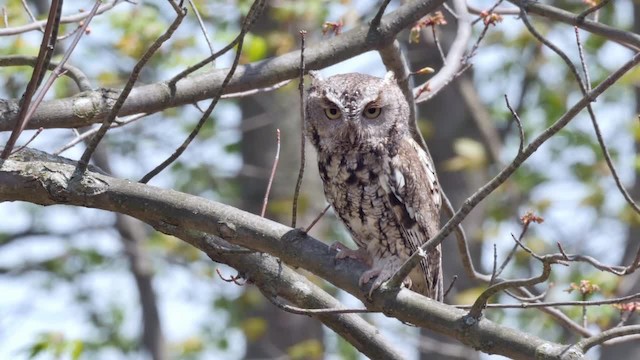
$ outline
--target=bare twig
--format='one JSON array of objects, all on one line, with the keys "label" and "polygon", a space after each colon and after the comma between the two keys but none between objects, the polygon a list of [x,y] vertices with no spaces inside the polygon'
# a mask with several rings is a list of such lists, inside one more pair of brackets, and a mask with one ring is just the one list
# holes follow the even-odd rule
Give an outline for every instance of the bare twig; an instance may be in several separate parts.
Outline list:
[{"label": "bare twig", "polygon": [[273,304],[282,310],[290,313],[302,315],[308,315],[310,316],[320,314],[339,314],[362,313],[379,313],[380,311],[375,310],[371,310],[364,308],[341,308],[319,309],[307,309],[293,306],[285,304],[276,297],[264,294],[266,298],[270,300]]},{"label": "bare twig", "polygon": [[[563,128],[584,108],[594,99],[615,83],[628,71],[640,62],[640,53],[637,53],[621,67],[611,74],[597,86],[568,110],[554,123],[528,145],[522,152],[517,155],[510,165],[505,168],[491,180],[465,201],[460,209],[447,222],[436,235],[420,247],[426,252],[429,252],[443,241],[446,236],[460,223],[475,206],[509,178],[513,172],[545,142]],[[421,259],[416,251],[402,266],[387,283],[385,287],[397,288]]]},{"label": "bare twig", "polygon": [[253,89],[246,91],[235,93],[225,94],[221,96],[221,99],[225,99],[238,98],[254,95],[258,93],[268,92],[276,90],[290,83],[293,80],[285,80],[283,81],[268,87],[262,88]]},{"label": "bare twig", "polygon": [[305,230],[305,231],[307,234],[320,219],[321,219],[331,206],[332,205],[327,205],[324,209],[310,224]]},{"label": "bare twig", "polygon": [[[517,249],[518,245],[518,243],[516,243],[507,256],[499,268],[497,272],[497,276],[499,276],[504,270],[513,257]],[[518,238],[518,242],[522,241],[531,223],[531,221],[523,221],[523,226],[520,234]]]},{"label": "bare twig", "polygon": [[[596,306],[620,304],[629,301],[640,299],[640,293],[627,296],[611,299],[587,301],[567,301],[545,302],[525,302],[517,304],[487,304],[486,307],[496,309],[519,308],[531,308],[554,307],[560,307],[569,306],[573,307],[578,306],[585,306],[589,307]],[[473,307],[473,305],[459,305],[455,307],[463,309],[469,309]]]},{"label": "bare twig", "polygon": [[497,248],[495,242],[493,245],[493,264],[491,276],[489,283],[490,286],[493,285],[497,275]]},{"label": "bare twig", "polygon": [[444,290],[443,298],[447,298],[446,297],[450,292],[453,288],[453,287],[456,282],[458,278],[458,275],[454,275],[449,285],[445,291]]},{"label": "bare twig", "polygon": [[[91,90],[92,86],[87,76],[78,68],[69,64],[63,64],[61,74],[68,77],[73,80],[81,91]],[[0,67],[7,66],[16,66],[23,65],[34,66],[37,64],[38,58],[36,57],[16,55],[0,56]],[[54,70],[60,63],[51,61],[47,66],[47,70]]]},{"label": "bare twig", "polygon": [[[518,8],[510,7],[505,7],[501,8],[493,8],[491,12],[502,15],[519,15],[520,12]],[[469,4],[468,4],[467,8],[470,14],[480,15],[487,11]],[[475,22],[479,21],[476,18]]]},{"label": "bare twig", "polygon": [[8,16],[8,14],[5,6],[2,6],[1,8],[3,21],[4,27],[7,28],[9,27]]},{"label": "bare twig", "polygon": [[[54,155],[58,155],[67,150],[73,147],[96,133],[100,129],[97,126],[96,128],[86,131],[81,134],[77,134],[75,138],[63,146],[59,148],[52,153]],[[133,115],[121,120],[117,119],[112,123],[111,128],[115,128],[124,126],[140,119],[149,115],[149,114],[144,113]]]},{"label": "bare twig", "polygon": [[216,268],[216,272],[220,278],[222,280],[226,282],[232,282],[237,285],[240,286],[244,286],[246,283],[246,281],[241,283],[239,280],[244,280],[244,276],[243,278],[240,274],[234,276],[230,276],[227,278],[224,277],[221,272],[219,268]]},{"label": "bare twig", "polygon": [[180,8],[171,0],[170,3],[173,7],[177,15],[174,21],[165,32],[157,39],[151,45],[136,64],[133,69],[124,88],[120,93],[108,116],[104,120],[99,129],[89,142],[82,156],[78,162],[76,171],[77,175],[81,175],[86,169],[93,153],[107,132],[118,115],[118,113],[124,104],[138,78],[141,71],[154,54],[173,34],[177,29],[186,15],[186,8]]},{"label": "bare twig", "polygon": [[551,265],[558,262],[554,257],[542,257],[536,256],[532,253],[530,253],[541,261],[543,266],[543,271],[539,276],[526,279],[510,280],[500,282],[487,288],[476,300],[470,309],[467,317],[477,320],[482,314],[483,309],[485,308],[489,299],[499,292],[510,288],[530,286],[546,281],[551,273]]},{"label": "bare twig", "polygon": [[[28,24],[16,27],[0,29],[0,36],[16,35],[27,32],[41,29],[43,25],[47,24],[47,19],[42,21],[38,21]],[[90,14],[86,12],[79,12],[78,14],[66,16],[60,18],[60,24],[65,24],[69,23],[80,22],[86,19]],[[95,15],[99,15],[105,12],[110,10],[119,3],[124,2],[116,0],[102,5],[99,7]]]},{"label": "bare twig", "polygon": [[241,31],[235,39],[226,46],[220,50],[194,65],[186,69],[175,76],[168,82],[170,86],[174,86],[179,80],[196,71],[224,54],[238,45],[238,50],[240,47],[240,43],[244,41],[244,37],[253,24],[253,23],[260,15],[264,9],[266,2],[265,0],[255,0],[242,23]]},{"label": "bare twig", "polygon": [[425,84],[420,85],[414,89],[414,95],[417,103],[424,102],[434,97],[438,92],[464,69],[462,61],[468,41],[471,37],[472,29],[467,10],[466,0],[453,0],[454,7],[458,15],[457,24],[457,30],[456,37],[449,49],[446,59],[445,65]]},{"label": "bare twig", "polygon": [[518,153],[522,153],[523,151],[524,146],[525,142],[525,136],[522,124],[522,122],[519,116],[515,110],[514,110],[509,102],[508,96],[506,94],[504,95],[507,108],[508,108],[513,116],[518,128],[519,132],[519,148]]},{"label": "bare twig", "polygon": [[604,37],[635,51],[640,50],[640,35],[632,32],[618,29],[588,19],[580,20],[577,15],[553,6],[547,5],[539,2],[526,0],[508,0],[519,7],[524,7],[526,12],[538,15],[554,21],[560,22],[574,26],[577,26],[584,30]]},{"label": "bare twig", "polygon": [[[25,11],[28,15],[32,22],[36,23],[37,21],[37,19],[32,12],[29,7],[25,0],[21,0],[22,5]],[[39,25],[38,23],[38,29],[42,32],[44,33],[44,24],[40,23]]]},{"label": "bare twig", "polygon": [[[609,0],[600,0],[598,3],[579,14],[576,18],[578,22],[579,23],[583,23],[586,17],[591,14],[598,11],[599,10],[605,6],[611,1]],[[596,13],[594,21],[597,21],[597,15]]]},{"label": "bare twig", "polygon": [[591,90],[591,81],[587,65],[585,59],[582,42],[581,43],[579,32],[579,28],[575,25],[574,28],[576,38],[576,42],[578,47],[580,60],[585,79],[586,90],[589,91]]},{"label": "bare twig", "polygon": [[[481,21],[485,18],[484,17],[492,13],[494,13],[501,14],[495,9],[505,0],[497,0],[492,7],[487,10],[482,10],[478,12],[479,17],[472,21],[472,25],[474,25],[480,21]],[[468,5],[468,10],[471,12],[472,7]]]},{"label": "bare twig", "polygon": [[[520,296],[513,293],[512,291],[506,290],[505,291],[506,294],[519,301],[527,303],[532,303],[542,301],[546,296],[548,291],[548,287],[545,291],[540,294],[536,296],[529,297],[525,296]],[[553,285],[551,284],[550,283],[549,288]]]},{"label": "bare twig", "polygon": [[299,33],[301,42],[300,59],[299,83],[298,85],[300,101],[300,118],[301,124],[300,139],[301,143],[300,154],[300,164],[299,171],[295,187],[292,206],[292,216],[291,227],[296,228],[298,205],[298,198],[303,179],[305,166],[305,149],[306,145],[305,128],[305,110],[304,81],[305,63],[304,56],[306,31],[302,29]]},{"label": "bare twig", "polygon": [[586,352],[593,347],[601,344],[609,340],[623,337],[636,334],[640,334],[640,325],[627,325],[629,326],[618,327],[614,328],[604,331],[597,335],[584,339],[580,341],[575,345],[579,348],[584,352]]},{"label": "bare twig", "polygon": [[210,40],[205,26],[201,16],[196,6],[193,1],[194,0],[188,0],[189,4],[197,19],[199,25],[201,29],[206,42],[212,55],[213,55],[214,51],[213,45],[212,44]]},{"label": "bare twig", "polygon": [[440,55],[441,59],[443,63],[443,66],[446,65],[446,57],[440,43],[437,35],[435,23],[431,26],[432,34],[434,41],[434,43],[436,46]]},{"label": "bare twig", "polygon": [[42,127],[38,129],[37,130],[29,140],[23,145],[16,149],[11,153],[12,155],[20,151],[29,145],[44,129]]},{"label": "bare twig", "polygon": [[280,129],[276,129],[277,137],[277,146],[273,164],[267,187],[263,201],[263,204],[261,212],[261,217],[265,217],[266,209],[268,204],[268,200],[271,188],[278,164],[280,152]]},{"label": "bare twig", "polygon": [[390,2],[390,0],[383,0],[375,16],[371,21],[370,23],[372,28],[376,28],[378,27],[386,9],[386,8]]},{"label": "bare twig", "polygon": [[11,133],[10,137],[0,155],[0,158],[7,159],[11,153],[20,135],[25,128],[29,119],[27,115],[30,108],[32,99],[44,76],[45,72],[54,50],[59,24],[63,0],[52,0],[44,33],[38,55],[38,60],[33,69],[32,75],[21,100],[18,118]]}]

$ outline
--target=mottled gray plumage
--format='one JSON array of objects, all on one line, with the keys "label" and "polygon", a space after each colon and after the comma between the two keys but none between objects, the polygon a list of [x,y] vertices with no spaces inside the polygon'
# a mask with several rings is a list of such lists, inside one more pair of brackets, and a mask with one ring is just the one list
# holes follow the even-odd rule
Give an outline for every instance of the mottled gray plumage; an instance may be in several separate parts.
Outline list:
[{"label": "mottled gray plumage", "polygon": [[[409,107],[392,73],[388,72],[384,79],[356,73],[337,75],[324,80],[316,75],[307,93],[306,108],[306,134],[318,152],[318,164],[326,198],[350,232],[358,247],[358,251],[341,250],[339,257],[359,257],[371,266],[371,270],[364,273],[359,281],[363,284],[375,277],[374,289],[390,278],[411,254],[439,230],[440,190],[434,168],[429,157],[411,137],[409,129]],[[437,300],[442,300],[441,250],[438,245],[409,276],[413,290]]]}]

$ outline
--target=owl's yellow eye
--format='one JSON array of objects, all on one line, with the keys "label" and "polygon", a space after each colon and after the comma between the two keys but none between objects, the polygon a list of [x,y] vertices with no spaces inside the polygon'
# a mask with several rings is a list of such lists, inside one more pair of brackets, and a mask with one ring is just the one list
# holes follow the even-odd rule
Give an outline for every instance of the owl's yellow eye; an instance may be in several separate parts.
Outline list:
[{"label": "owl's yellow eye", "polygon": [[341,112],[337,107],[334,106],[324,109],[326,117],[332,120],[338,119],[341,115]]},{"label": "owl's yellow eye", "polygon": [[381,109],[380,107],[372,106],[368,106],[363,112],[364,116],[369,119],[373,119],[377,118],[380,114],[381,113]]}]

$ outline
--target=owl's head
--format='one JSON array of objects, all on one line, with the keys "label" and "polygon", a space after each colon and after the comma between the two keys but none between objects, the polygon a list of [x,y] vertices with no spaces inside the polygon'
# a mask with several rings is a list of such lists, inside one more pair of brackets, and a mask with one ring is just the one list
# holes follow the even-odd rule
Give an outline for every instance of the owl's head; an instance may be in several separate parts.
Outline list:
[{"label": "owl's head", "polygon": [[408,133],[409,107],[400,89],[397,85],[393,72],[388,72],[383,79],[368,75],[356,73],[342,74],[323,79],[317,74],[312,74],[313,81],[307,93],[306,102],[306,135],[318,150],[329,151],[357,148],[365,149],[377,146],[384,142],[395,141]]}]

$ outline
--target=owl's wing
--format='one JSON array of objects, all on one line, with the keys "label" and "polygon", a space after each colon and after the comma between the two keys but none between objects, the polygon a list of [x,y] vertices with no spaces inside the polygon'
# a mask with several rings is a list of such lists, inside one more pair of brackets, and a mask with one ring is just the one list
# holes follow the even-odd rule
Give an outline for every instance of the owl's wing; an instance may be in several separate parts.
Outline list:
[{"label": "owl's wing", "polygon": [[[439,213],[442,202],[442,197],[434,166],[425,151],[413,140],[409,138],[402,141],[398,149],[398,154],[390,159],[387,175],[389,193],[387,195],[392,206],[403,236],[404,245],[413,253],[424,243],[439,231]],[[425,294],[434,299],[442,301],[442,279],[440,246],[426,254],[427,258],[422,260],[420,264],[426,280]]]}]

